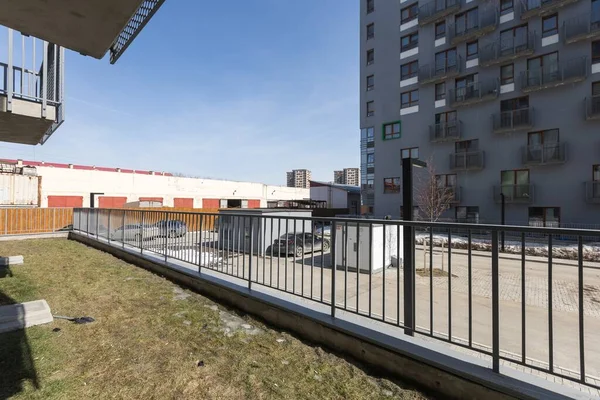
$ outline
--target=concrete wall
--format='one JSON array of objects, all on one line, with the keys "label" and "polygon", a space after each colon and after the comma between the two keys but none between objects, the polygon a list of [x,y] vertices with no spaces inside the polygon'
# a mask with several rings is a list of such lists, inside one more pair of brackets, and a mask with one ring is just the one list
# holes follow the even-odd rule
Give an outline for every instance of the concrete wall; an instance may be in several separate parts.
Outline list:
[{"label": "concrete wall", "polygon": [[[561,223],[600,224],[600,205],[585,203],[584,182],[591,180],[593,164],[600,164],[600,121],[585,121],[584,116],[584,98],[591,96],[591,82],[600,81],[600,69],[590,67],[591,51],[590,39],[567,45],[563,40],[563,21],[590,13],[590,1],[577,2],[558,9],[559,42],[542,47],[542,19],[538,15],[524,22],[519,16],[520,2],[515,0],[515,18],[499,24],[494,32],[485,35],[479,39],[479,53],[488,42],[498,39],[501,31],[527,23],[529,32],[536,32],[535,54],[514,59],[515,90],[501,95],[495,100],[458,108],[446,106],[435,108],[435,85],[414,83],[400,88],[401,65],[418,59],[419,67],[433,64],[435,52],[453,48],[446,36],[446,44],[435,47],[433,23],[420,27],[414,26],[399,33],[401,9],[415,1],[376,1],[375,12],[366,15],[366,0],[360,0],[361,27],[360,50],[360,118],[361,128],[374,127],[375,137],[375,214],[399,216],[402,194],[383,194],[383,180],[387,177],[401,177],[400,151],[404,148],[419,147],[421,159],[433,158],[438,174],[449,173],[449,157],[454,151],[454,143],[431,143],[429,139],[429,126],[435,124],[435,114],[456,109],[458,119],[463,122],[462,139],[479,139],[479,149],[485,151],[485,165],[482,171],[458,172],[458,185],[462,187],[461,206],[478,206],[481,221],[500,222],[501,206],[493,200],[493,186],[500,185],[501,170],[530,169],[530,183],[534,185],[534,198],[531,204],[507,205],[506,222],[527,224],[529,207],[560,207]],[[521,73],[527,69],[527,59],[558,50],[560,63],[582,56],[588,57],[588,78],[584,81],[529,93],[529,105],[535,109],[535,125],[533,129],[506,134],[492,133],[491,115],[500,113],[500,101],[525,96],[520,87]],[[521,148],[527,145],[527,132],[559,128],[560,141],[567,145],[567,161],[563,164],[534,167],[524,167],[521,158]],[[473,67],[465,70],[466,46],[464,42],[456,46],[458,54],[462,58],[463,76],[478,72],[480,82],[500,78],[500,65],[485,67]],[[417,113],[401,116],[401,93],[419,88],[419,109]],[[400,37],[419,31],[418,53],[400,60]],[[383,141],[381,125],[399,120],[402,124],[402,138]],[[366,40],[366,25],[375,23],[375,38]],[[370,49],[375,49],[375,62],[367,67],[366,52]],[[366,101],[374,101],[375,115],[366,117]],[[366,92],[366,76],[375,75],[374,89]],[[466,10],[484,2],[467,3],[463,0],[461,10]],[[455,78],[445,80],[447,91],[455,86]],[[447,33],[454,18],[453,14],[446,18]],[[419,5],[424,5],[428,1],[419,1]]]},{"label": "concrete wall", "polygon": [[202,199],[225,199],[260,200],[261,207],[266,207],[269,200],[296,200],[309,198],[309,190],[247,182],[240,182],[139,174],[49,167],[38,166],[37,170],[42,179],[42,186],[41,207],[48,207],[48,196],[83,196],[83,207],[88,207],[90,203],[90,192],[100,192],[107,196],[118,196],[127,197],[127,202],[133,202],[138,201],[140,197],[162,197],[164,206],[174,206],[174,198],[194,198],[194,208],[199,208],[203,206]]}]

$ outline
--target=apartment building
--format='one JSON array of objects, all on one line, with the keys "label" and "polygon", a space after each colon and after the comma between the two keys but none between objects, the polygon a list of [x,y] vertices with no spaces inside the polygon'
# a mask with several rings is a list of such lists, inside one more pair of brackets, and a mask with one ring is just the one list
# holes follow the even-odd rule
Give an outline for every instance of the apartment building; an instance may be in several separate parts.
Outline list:
[{"label": "apartment building", "polygon": [[334,171],[334,183],[337,184],[355,186],[360,186],[360,168],[345,168],[342,170]]},{"label": "apartment building", "polygon": [[310,188],[311,171],[304,169],[298,169],[296,170],[292,170],[291,172],[287,172],[287,187],[302,188]]},{"label": "apartment building", "polygon": [[455,189],[454,201],[446,216],[460,221],[499,222],[504,197],[507,223],[553,226],[559,224],[600,224],[600,0],[505,0],[491,1],[457,0],[361,0],[360,108],[362,189],[363,208],[377,215],[401,215],[401,152],[418,155],[419,159],[432,161],[440,184]]}]

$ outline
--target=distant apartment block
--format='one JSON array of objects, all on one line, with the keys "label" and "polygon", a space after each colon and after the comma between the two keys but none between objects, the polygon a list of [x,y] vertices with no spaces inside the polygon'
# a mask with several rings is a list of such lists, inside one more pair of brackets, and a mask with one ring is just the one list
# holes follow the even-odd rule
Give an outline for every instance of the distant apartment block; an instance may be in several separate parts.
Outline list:
[{"label": "distant apartment block", "polygon": [[299,170],[294,170],[290,172],[287,172],[287,187],[302,188],[310,188],[311,171],[304,169],[297,169]]},{"label": "distant apartment block", "polygon": [[337,184],[347,185],[354,186],[360,186],[360,168],[345,168],[339,171],[334,171],[334,183]]}]

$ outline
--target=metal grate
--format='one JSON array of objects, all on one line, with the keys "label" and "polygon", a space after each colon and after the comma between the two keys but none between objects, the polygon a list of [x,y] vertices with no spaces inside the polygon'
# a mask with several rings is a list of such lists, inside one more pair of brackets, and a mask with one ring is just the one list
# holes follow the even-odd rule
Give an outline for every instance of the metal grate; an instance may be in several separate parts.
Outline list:
[{"label": "metal grate", "polygon": [[110,60],[111,64],[116,63],[120,57],[125,51],[149,21],[162,5],[165,0],[145,0],[136,11],[110,48]]}]

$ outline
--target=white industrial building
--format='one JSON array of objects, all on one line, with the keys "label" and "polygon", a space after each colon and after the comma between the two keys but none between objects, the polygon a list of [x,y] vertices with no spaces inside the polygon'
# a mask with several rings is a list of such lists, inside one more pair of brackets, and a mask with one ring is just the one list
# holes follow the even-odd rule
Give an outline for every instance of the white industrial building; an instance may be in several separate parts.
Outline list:
[{"label": "white industrial building", "polygon": [[305,200],[310,198],[309,189],[267,185],[259,183],[178,177],[168,173],[78,165],[16,160],[1,160],[0,179],[0,206],[57,207],[88,207],[93,203],[94,207],[111,208],[120,208],[128,205],[177,207],[182,208],[266,208],[268,202],[299,200]]}]

